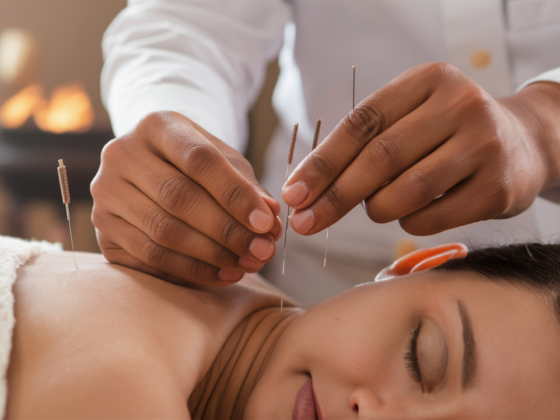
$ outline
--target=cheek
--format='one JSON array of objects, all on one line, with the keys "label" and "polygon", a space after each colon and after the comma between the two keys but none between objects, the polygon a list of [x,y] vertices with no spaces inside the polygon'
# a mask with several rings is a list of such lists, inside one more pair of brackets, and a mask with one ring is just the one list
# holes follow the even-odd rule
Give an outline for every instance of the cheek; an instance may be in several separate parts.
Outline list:
[{"label": "cheek", "polygon": [[376,309],[371,309],[371,304],[368,300],[366,310],[355,305],[357,311],[347,310],[338,312],[338,315],[322,316],[317,313],[317,320],[310,319],[308,325],[302,330],[299,338],[306,346],[302,346],[303,357],[306,361],[312,376],[319,374],[331,376],[345,382],[366,381],[373,376],[387,378],[396,370],[397,366],[404,368],[404,353],[408,337],[408,330],[413,330],[413,324],[407,316],[408,311],[398,310],[391,311],[391,316],[383,312],[380,304]]}]

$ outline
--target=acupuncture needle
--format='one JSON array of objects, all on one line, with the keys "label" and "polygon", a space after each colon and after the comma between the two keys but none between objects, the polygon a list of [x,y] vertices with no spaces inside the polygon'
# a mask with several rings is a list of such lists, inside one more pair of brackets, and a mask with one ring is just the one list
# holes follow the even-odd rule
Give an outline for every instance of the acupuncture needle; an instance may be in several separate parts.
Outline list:
[{"label": "acupuncture needle", "polygon": [[72,248],[76,269],[78,268],[75,253],[72,234],[70,218],[69,206],[70,202],[70,197],[66,167],[63,162],[63,158],[58,160],[59,166],[57,168],[60,186],[61,188],[62,200],[66,207],[66,211],[69,228],[71,242]]},{"label": "acupuncture needle", "polygon": [[[289,215],[290,207],[288,206],[287,210],[286,219],[286,223],[284,239],[283,258],[282,270],[281,287],[281,314],[283,311],[283,288],[285,268],[287,235],[289,223]],[[292,162],[295,145],[299,124],[295,122],[294,126],[288,155],[287,166],[285,178],[285,184],[287,181],[289,172],[289,168]]]},{"label": "acupuncture needle", "polygon": [[[355,77],[357,66],[353,65],[355,66],[352,66],[353,72],[353,81],[352,100],[352,111],[355,107]],[[328,248],[328,244],[330,229],[330,225],[327,229],[326,244],[325,248],[324,267],[326,267],[327,256]]]}]

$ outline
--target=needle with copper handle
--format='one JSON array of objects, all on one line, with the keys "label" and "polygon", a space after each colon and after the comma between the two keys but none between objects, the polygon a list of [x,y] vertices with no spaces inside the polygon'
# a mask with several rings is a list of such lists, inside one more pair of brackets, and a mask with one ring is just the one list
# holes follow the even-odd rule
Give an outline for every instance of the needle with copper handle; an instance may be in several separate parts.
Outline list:
[{"label": "needle with copper handle", "polygon": [[[287,235],[289,223],[289,213],[290,207],[288,206],[287,210],[285,232],[284,238],[283,259],[282,269],[281,290],[281,314],[283,311],[283,288],[285,268]],[[287,180],[289,172],[289,168],[292,162],[295,145],[299,124],[295,122],[294,126],[288,155],[287,166],[285,178],[285,184]]]},{"label": "needle with copper handle", "polygon": [[57,168],[62,197],[62,200],[66,207],[66,211],[69,228],[70,236],[76,269],[78,268],[75,253],[72,234],[69,209],[70,197],[66,167],[64,164],[62,159],[58,159],[59,167]]}]

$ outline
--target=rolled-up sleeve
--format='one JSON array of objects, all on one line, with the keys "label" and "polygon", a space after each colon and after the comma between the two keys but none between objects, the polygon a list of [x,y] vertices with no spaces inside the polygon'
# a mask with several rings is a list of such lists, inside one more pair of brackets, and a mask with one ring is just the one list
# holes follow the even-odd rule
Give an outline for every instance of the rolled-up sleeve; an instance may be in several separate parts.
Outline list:
[{"label": "rolled-up sleeve", "polygon": [[560,68],[557,68],[550,70],[539,75],[526,81],[520,85],[517,89],[517,92],[524,88],[530,84],[538,82],[545,82],[543,81],[560,83]]},{"label": "rolled-up sleeve", "polygon": [[111,118],[114,132],[118,136],[132,129],[143,116],[156,111],[176,111],[190,118],[211,133],[239,151],[244,151],[248,132],[247,113],[262,87],[268,62],[275,57],[282,43],[284,26],[291,18],[290,6],[281,0],[129,0],[129,5],[112,21],[103,38],[103,51],[105,62],[101,77],[102,98]]}]

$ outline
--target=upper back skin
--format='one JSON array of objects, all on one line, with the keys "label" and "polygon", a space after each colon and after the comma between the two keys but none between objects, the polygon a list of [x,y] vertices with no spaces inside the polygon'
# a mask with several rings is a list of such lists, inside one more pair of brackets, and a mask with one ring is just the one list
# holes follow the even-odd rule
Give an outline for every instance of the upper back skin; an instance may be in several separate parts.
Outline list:
[{"label": "upper back skin", "polygon": [[205,288],[191,289],[175,285],[124,267],[107,263],[100,254],[78,254],[79,270],[75,269],[71,253],[38,255],[20,269],[14,288],[16,321],[8,378],[9,385],[7,418],[82,418],[85,411],[90,418],[116,417],[125,418],[190,418],[186,402],[189,395],[208,369],[228,336],[243,319],[259,309],[279,305],[279,293],[254,275],[248,275],[238,284],[224,288]]}]

